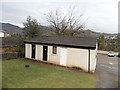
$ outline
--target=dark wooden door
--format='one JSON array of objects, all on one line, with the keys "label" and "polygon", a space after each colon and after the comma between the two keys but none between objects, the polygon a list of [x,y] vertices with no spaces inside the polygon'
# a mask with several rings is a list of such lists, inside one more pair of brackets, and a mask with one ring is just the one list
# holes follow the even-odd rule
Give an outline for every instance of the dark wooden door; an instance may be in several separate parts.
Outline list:
[{"label": "dark wooden door", "polygon": [[35,58],[35,45],[32,45],[32,58]]},{"label": "dark wooden door", "polygon": [[47,61],[47,55],[48,47],[47,46],[43,46],[43,60],[46,61]]}]

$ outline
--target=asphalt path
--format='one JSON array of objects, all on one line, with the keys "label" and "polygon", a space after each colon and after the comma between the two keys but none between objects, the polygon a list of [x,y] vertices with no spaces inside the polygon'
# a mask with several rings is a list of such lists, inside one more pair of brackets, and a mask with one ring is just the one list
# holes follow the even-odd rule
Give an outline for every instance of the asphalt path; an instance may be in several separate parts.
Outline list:
[{"label": "asphalt path", "polygon": [[118,57],[108,57],[107,55],[103,55],[99,54],[97,56],[97,63],[95,75],[98,77],[98,81],[96,85],[96,88],[118,88]]}]

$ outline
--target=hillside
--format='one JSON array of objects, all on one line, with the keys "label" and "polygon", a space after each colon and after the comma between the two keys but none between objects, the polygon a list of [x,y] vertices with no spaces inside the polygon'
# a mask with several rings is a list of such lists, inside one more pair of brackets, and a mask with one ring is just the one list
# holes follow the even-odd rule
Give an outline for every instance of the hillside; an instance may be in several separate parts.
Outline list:
[{"label": "hillside", "polygon": [[[19,33],[20,35],[23,31],[22,28],[19,27],[15,25],[8,23],[0,23],[0,27],[2,27],[2,30],[6,31],[6,33],[10,34],[15,33]],[[43,34],[50,33],[51,31],[51,29],[49,27],[43,26],[40,25],[40,29]]]},{"label": "hillside", "polygon": [[[15,25],[8,23],[0,23],[0,26],[2,26],[2,30],[7,31],[5,32],[9,34],[16,33],[20,33],[20,35],[23,31],[22,28],[19,27]],[[91,30],[87,29],[89,30],[83,30],[78,33],[78,36],[84,36],[93,37],[97,37],[101,34],[105,35],[105,37],[108,37],[118,35],[116,34],[111,34],[105,33],[95,32]],[[47,34],[47,35],[52,32],[52,28],[45,26],[40,25],[40,29],[43,34]]]},{"label": "hillside", "polygon": [[0,27],[2,27],[2,30],[7,31],[5,32],[9,34],[16,33],[21,33],[22,32],[22,28],[19,27],[15,25],[8,23],[0,23]]},{"label": "hillside", "polygon": [[115,33],[116,34],[105,33],[95,32],[91,30],[87,29],[89,30],[84,30],[85,34],[91,37],[97,37],[102,34],[103,35],[108,38],[111,37],[117,36],[119,34]]}]

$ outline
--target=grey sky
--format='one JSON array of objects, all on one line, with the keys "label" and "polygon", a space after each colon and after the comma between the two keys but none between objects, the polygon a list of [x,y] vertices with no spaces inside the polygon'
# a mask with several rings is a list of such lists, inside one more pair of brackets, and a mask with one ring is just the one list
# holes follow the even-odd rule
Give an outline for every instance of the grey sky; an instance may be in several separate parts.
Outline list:
[{"label": "grey sky", "polygon": [[[86,27],[94,31],[100,32],[113,33],[117,33],[118,31],[118,1],[120,0],[38,0],[18,0],[20,1],[14,0],[2,0],[2,19],[0,16],[0,22],[8,22],[17,25],[21,27],[23,27],[22,22],[24,22],[26,20],[27,16],[32,16],[32,17],[37,19],[42,25],[47,25],[44,14],[50,11],[51,10],[59,9],[63,12],[66,13],[64,12],[68,11],[70,6],[76,6],[78,15],[80,13],[84,13],[83,21],[87,21],[85,23]],[[1,14],[1,10],[0,12]]]}]

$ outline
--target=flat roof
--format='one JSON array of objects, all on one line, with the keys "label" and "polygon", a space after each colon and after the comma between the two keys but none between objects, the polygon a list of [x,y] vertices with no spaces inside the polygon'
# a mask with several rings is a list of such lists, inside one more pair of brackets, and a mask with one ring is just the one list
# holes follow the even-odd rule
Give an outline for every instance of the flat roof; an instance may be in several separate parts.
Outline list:
[{"label": "flat roof", "polygon": [[41,37],[36,37],[29,40],[26,40],[23,42],[28,43],[37,44],[52,45],[62,46],[69,47],[85,48],[94,49],[96,48],[96,46],[97,39],[96,38],[84,37],[77,37],[63,36],[39,36]]}]

